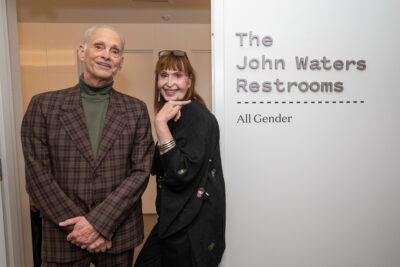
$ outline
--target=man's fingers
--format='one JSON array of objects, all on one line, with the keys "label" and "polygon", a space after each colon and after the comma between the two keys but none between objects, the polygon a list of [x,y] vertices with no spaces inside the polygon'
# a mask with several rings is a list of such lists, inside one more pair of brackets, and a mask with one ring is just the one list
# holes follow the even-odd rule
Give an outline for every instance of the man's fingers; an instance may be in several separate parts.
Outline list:
[{"label": "man's fingers", "polygon": [[98,249],[99,249],[99,252],[104,252],[108,249],[107,248],[105,241],[104,243],[100,245]]},{"label": "man's fingers", "polygon": [[96,249],[101,246],[104,245],[106,245],[106,240],[102,237],[97,238],[93,243],[91,243],[88,247],[88,249],[92,249],[92,250]]},{"label": "man's fingers", "polygon": [[98,240],[96,240],[96,241],[89,245],[88,249],[93,250],[99,247],[99,245],[100,245]]},{"label": "man's fingers", "polygon": [[107,245],[105,244],[103,245],[102,245],[100,249],[102,253],[103,252],[106,252],[107,248]]},{"label": "man's fingers", "polygon": [[70,243],[80,247],[84,244],[80,244],[82,243],[75,241],[77,240],[73,240],[69,241]]},{"label": "man's fingers", "polygon": [[103,238],[104,237],[101,237],[99,238],[89,246],[87,248],[88,251],[94,253],[106,252],[106,251],[112,247],[112,242]]},{"label": "man's fingers", "polygon": [[60,224],[58,225],[62,227],[76,224],[80,219],[80,217],[73,217],[75,218],[71,218],[59,223]]},{"label": "man's fingers", "polygon": [[78,246],[85,245],[89,245],[86,239],[82,238],[82,236],[81,236],[74,231],[67,236],[67,241],[71,242],[71,243],[76,245]]},{"label": "man's fingers", "polygon": [[70,233],[67,237],[67,241],[74,241],[76,238],[75,232],[74,231]]},{"label": "man's fingers", "polygon": [[106,240],[106,245],[107,249],[110,249],[112,246],[112,241]]},{"label": "man's fingers", "polygon": [[104,252],[109,248],[111,247],[111,241],[106,241],[103,237],[99,238],[88,247],[87,249],[89,252],[93,252],[97,253]]}]

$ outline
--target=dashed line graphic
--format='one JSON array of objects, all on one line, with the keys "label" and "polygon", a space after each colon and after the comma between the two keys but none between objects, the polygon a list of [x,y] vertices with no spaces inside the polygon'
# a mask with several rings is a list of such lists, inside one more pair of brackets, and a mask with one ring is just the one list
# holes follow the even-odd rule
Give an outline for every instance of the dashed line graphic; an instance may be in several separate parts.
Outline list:
[{"label": "dashed line graphic", "polygon": [[346,101],[342,100],[340,101],[238,101],[235,103],[240,104],[363,104],[366,102],[363,100],[348,100]]}]

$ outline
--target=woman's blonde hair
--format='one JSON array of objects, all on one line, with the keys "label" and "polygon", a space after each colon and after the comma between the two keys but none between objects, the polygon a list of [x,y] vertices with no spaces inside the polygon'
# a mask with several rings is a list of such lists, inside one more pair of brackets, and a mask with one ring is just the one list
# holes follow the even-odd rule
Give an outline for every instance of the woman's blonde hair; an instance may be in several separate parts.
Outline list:
[{"label": "woman's blonde hair", "polygon": [[193,98],[205,105],[205,102],[201,96],[197,93],[195,89],[195,85],[196,77],[195,72],[186,54],[182,55],[175,55],[172,52],[167,55],[160,56],[156,65],[155,72],[154,109],[155,113],[158,113],[165,103],[166,102],[163,97],[159,96],[159,89],[157,85],[158,81],[158,77],[160,72],[165,70],[169,70],[180,71],[184,73],[191,79],[191,85],[187,92],[185,98],[182,100],[187,100]]}]

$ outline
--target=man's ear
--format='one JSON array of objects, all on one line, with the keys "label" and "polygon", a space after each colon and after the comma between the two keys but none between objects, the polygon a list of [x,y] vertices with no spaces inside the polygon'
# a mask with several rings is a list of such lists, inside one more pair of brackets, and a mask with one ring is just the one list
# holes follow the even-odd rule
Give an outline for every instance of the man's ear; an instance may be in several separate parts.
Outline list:
[{"label": "man's ear", "polygon": [[124,62],[124,57],[122,57],[119,63],[119,69],[117,70],[121,70]]},{"label": "man's ear", "polygon": [[84,45],[80,45],[78,49],[78,56],[80,61],[84,61],[85,57]]}]

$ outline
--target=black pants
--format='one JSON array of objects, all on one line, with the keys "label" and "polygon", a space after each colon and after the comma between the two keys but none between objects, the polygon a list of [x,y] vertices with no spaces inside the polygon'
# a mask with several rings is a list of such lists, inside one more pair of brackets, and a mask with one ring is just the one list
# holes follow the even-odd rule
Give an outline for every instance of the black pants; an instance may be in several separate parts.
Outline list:
[{"label": "black pants", "polygon": [[34,267],[40,267],[41,265],[41,250],[42,230],[42,220],[40,216],[40,212],[39,211],[33,212],[35,211],[30,211],[31,224],[32,240],[33,251]]},{"label": "black pants", "polygon": [[165,239],[160,239],[158,236],[158,224],[156,224],[151,232],[142,249],[135,264],[135,267],[195,267],[196,265],[192,255],[190,242],[186,228],[173,235]]}]

